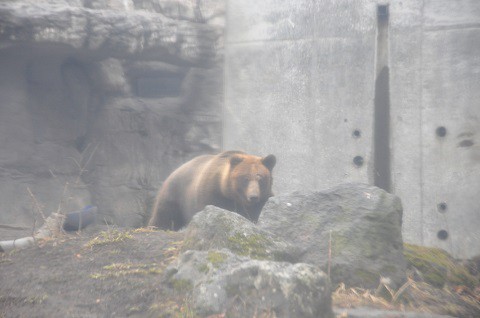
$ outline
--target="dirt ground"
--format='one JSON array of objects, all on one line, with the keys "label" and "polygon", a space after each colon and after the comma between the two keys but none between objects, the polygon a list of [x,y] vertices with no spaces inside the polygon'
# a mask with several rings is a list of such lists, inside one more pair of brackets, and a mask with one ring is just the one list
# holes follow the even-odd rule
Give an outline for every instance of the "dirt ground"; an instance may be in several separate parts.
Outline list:
[{"label": "dirt ground", "polygon": [[183,309],[177,308],[177,304],[182,305],[182,299],[178,299],[162,281],[162,272],[169,260],[176,252],[176,246],[182,238],[181,234],[173,232],[136,230],[128,232],[110,229],[92,234],[85,233],[78,235],[72,235],[57,242],[47,242],[41,247],[35,247],[6,254],[0,255],[0,317],[160,317],[161,313],[176,312],[180,313]]},{"label": "dirt ground", "polygon": [[[148,229],[123,230],[101,226],[95,226],[82,233],[71,234],[61,239],[47,242],[29,249],[0,254],[0,318],[21,317],[196,317],[185,295],[177,294],[162,278],[162,273],[166,267],[177,255],[182,242],[182,233],[176,232],[153,231]],[[333,301],[336,308],[345,308],[366,307],[392,310],[429,312],[450,315],[458,317],[480,317],[480,297],[476,294],[462,294],[451,289],[436,289],[421,283],[411,282],[404,290],[392,291],[384,290],[388,297],[379,296],[378,291],[371,291],[340,286],[333,292]],[[0,230],[0,235],[8,236]],[[389,292],[393,299],[388,298]]]}]

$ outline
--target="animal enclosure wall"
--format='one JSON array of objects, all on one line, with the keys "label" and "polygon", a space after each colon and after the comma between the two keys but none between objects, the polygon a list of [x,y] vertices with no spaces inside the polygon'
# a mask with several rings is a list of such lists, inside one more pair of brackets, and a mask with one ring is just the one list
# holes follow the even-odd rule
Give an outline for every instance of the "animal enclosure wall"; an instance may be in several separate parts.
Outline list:
[{"label": "animal enclosure wall", "polygon": [[460,259],[480,254],[480,142],[480,2],[473,0],[451,1],[445,0],[403,1],[343,0],[255,1],[228,1],[227,12],[225,83],[225,107],[223,117],[223,147],[227,149],[238,148],[262,155],[273,152],[278,158],[273,191],[281,193],[302,189],[322,189],[346,182],[363,182],[377,185],[399,196],[403,203],[403,238],[408,242],[444,248]]}]

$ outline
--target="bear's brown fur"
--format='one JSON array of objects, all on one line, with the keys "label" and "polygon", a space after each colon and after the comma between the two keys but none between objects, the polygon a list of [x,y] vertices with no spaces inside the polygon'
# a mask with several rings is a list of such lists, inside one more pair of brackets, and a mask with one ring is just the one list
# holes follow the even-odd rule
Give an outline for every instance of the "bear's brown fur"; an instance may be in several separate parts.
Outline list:
[{"label": "bear's brown fur", "polygon": [[164,229],[178,230],[190,222],[194,214],[200,211],[207,205],[214,205],[237,213],[254,222],[258,220],[261,211],[268,198],[272,196],[271,188],[272,184],[272,170],[277,162],[275,156],[270,155],[263,158],[251,155],[238,151],[228,151],[215,155],[205,155],[197,157],[179,167],[167,178],[157,195],[149,225]]}]

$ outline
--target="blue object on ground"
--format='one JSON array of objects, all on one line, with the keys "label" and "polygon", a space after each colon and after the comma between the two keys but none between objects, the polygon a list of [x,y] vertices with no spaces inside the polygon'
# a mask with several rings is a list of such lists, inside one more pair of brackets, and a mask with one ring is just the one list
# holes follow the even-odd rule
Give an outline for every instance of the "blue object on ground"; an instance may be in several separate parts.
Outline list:
[{"label": "blue object on ground", "polygon": [[89,205],[84,207],[84,208],[80,210],[67,213],[63,226],[64,231],[76,231],[84,228],[95,221],[95,217],[98,209],[96,206]]}]

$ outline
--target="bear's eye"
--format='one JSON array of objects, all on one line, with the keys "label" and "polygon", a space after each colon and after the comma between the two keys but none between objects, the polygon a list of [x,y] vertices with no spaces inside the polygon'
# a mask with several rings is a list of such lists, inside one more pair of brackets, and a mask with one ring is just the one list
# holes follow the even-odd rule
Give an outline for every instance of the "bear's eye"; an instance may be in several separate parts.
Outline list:
[{"label": "bear's eye", "polygon": [[263,176],[260,176],[258,179],[259,184],[261,187],[265,186],[267,182],[267,178]]},{"label": "bear's eye", "polygon": [[244,187],[248,186],[249,181],[250,181],[248,176],[243,176],[241,177],[240,178],[240,183],[242,187]]}]

